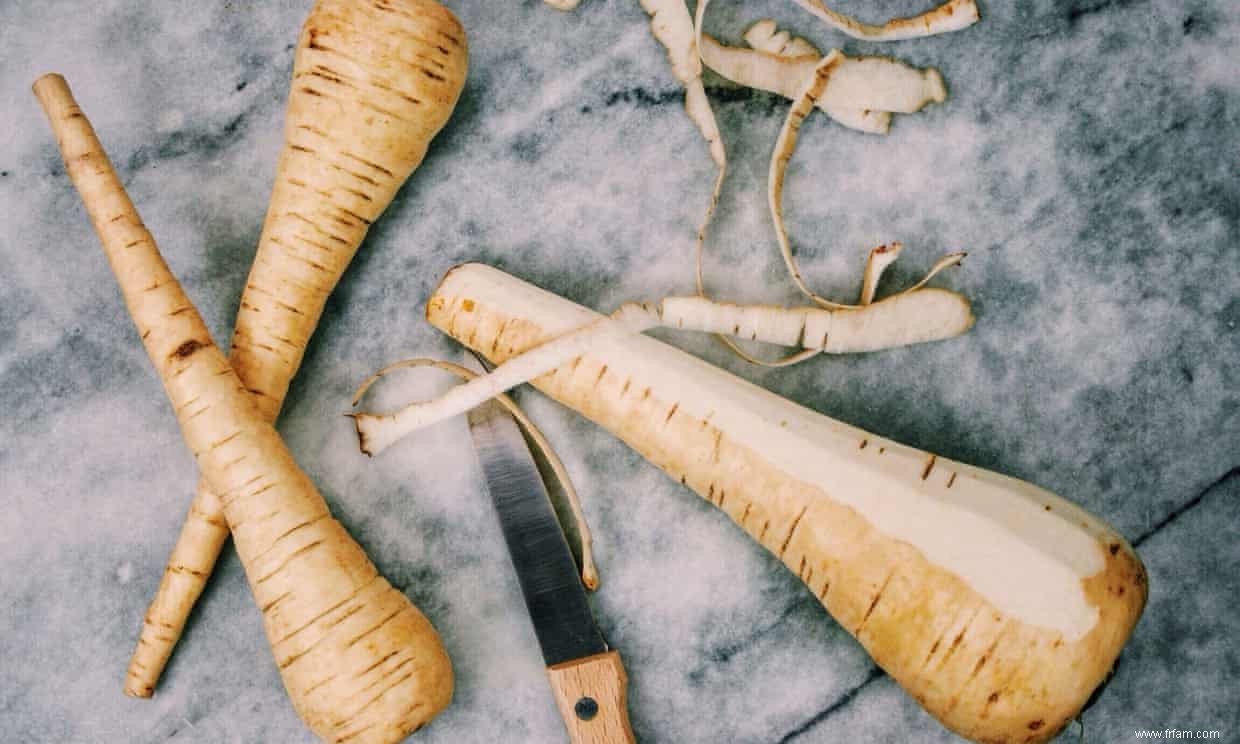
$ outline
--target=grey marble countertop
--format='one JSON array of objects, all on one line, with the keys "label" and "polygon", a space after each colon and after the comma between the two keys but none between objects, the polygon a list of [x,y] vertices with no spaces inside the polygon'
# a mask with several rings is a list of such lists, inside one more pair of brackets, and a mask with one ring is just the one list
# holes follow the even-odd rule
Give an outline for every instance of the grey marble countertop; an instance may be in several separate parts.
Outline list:
[{"label": "grey marble countertop", "polygon": [[[705,338],[662,336],[813,409],[923,449],[1037,482],[1105,517],[1136,545],[1150,572],[1151,599],[1112,683],[1084,718],[1086,741],[1131,741],[1136,729],[1220,730],[1224,741],[1240,741],[1240,273],[1240,66],[1240,4],[1227,0],[983,2],[983,22],[958,34],[886,45],[849,42],[788,2],[714,3],[707,29],[737,44],[747,22],[769,15],[823,47],[892,55],[941,69],[951,94],[945,103],[897,120],[887,138],[850,133],[817,114],[806,122],[787,185],[787,217],[807,280],[821,291],[853,294],[866,248],[897,238],[908,246],[890,286],[915,277],[944,251],[967,249],[969,260],[937,281],[972,298],[979,321],[969,334],[949,342],[770,371],[747,366]],[[226,341],[270,191],[294,40],[309,1],[162,3],[10,0],[0,4],[0,671],[0,737],[9,742],[311,742],[287,701],[235,554],[228,548],[153,701],[124,698],[120,683],[141,617],[191,495],[196,473],[28,86],[40,72],[62,71],[97,128],[146,222],[219,340]],[[471,39],[471,74],[458,109],[420,169],[380,221],[330,301],[279,423],[294,453],[377,564],[435,622],[456,665],[456,701],[414,742],[564,742],[532,632],[460,421],[450,422],[372,462],[357,453],[344,409],[354,385],[381,364],[418,353],[452,355],[454,346],[422,320],[422,303],[450,265],[481,259],[600,310],[630,299],[691,290],[692,241],[714,170],[638,2],[587,1],[567,15],[535,2],[452,1]],[[943,742],[955,740],[882,674],[797,579],[716,511],[604,432],[534,392],[522,401],[560,447],[594,525],[603,584],[592,603],[604,634],[627,660],[633,725],[642,742]],[[779,302],[795,300],[774,245],[765,204],[766,163],[787,104],[707,77],[732,165],[707,255],[707,280],[721,296]],[[840,0],[837,7],[872,18],[922,9],[922,0]],[[443,388],[439,380],[410,374],[386,389],[379,402]]]}]

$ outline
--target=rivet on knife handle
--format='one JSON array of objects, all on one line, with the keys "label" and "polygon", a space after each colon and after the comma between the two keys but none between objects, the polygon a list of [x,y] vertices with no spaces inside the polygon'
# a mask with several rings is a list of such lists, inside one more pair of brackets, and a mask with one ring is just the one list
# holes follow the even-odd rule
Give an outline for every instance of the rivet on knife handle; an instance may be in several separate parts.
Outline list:
[{"label": "rivet on knife handle", "polygon": [[572,744],[631,744],[635,741],[627,715],[627,675],[617,651],[608,652],[551,666],[547,670],[556,701],[570,737]]}]

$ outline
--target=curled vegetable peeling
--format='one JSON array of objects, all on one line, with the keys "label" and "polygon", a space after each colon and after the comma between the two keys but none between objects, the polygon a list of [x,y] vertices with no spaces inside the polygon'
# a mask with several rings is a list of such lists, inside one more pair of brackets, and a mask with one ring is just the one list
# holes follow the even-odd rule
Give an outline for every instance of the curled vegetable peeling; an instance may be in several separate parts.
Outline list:
[{"label": "curled vegetable peeling", "polygon": [[742,36],[751,48],[779,56],[791,57],[810,56],[817,58],[822,56],[816,47],[809,41],[801,37],[793,37],[790,32],[778,30],[775,21],[771,19],[762,19],[753,23]]},{"label": "curled vegetable peeling", "polygon": [[[843,125],[865,133],[884,134],[888,131],[892,113],[915,113],[929,103],[945,101],[946,91],[941,75],[933,68],[919,69],[888,57],[851,57],[842,54],[831,83],[813,104]],[[823,58],[815,51],[808,55],[786,56],[756,48],[748,49],[724,45],[708,35],[703,35],[700,49],[703,62],[718,74],[741,85],[774,93],[790,99],[796,98]]]},{"label": "curled vegetable peeling", "polygon": [[[598,587],[597,569],[592,554],[592,534],[580,504],[579,497],[564,465],[543,433],[509,396],[502,393],[491,396],[510,412],[545,457],[559,483],[564,490],[576,523],[581,545],[581,575],[583,584],[591,591]],[[430,366],[453,373],[468,382],[480,376],[476,372],[450,362],[427,358],[413,358],[392,363],[377,371],[361,383],[354,394],[350,405],[355,407],[371,386],[387,373],[399,368]],[[364,439],[360,449],[368,454],[372,454]],[[356,419],[359,414],[346,414]]]},{"label": "curled vegetable peeling", "polygon": [[980,18],[978,9],[974,0],[951,0],[917,16],[891,19],[880,25],[866,24],[829,8],[819,0],[793,0],[796,4],[823,20],[831,26],[851,37],[873,41],[893,41],[931,36],[963,29],[976,23]]},{"label": "curled vegetable peeling", "polygon": [[[833,80],[835,73],[846,57],[834,49],[815,66],[813,74],[805,83],[789,111],[780,133],[771,159],[768,183],[768,202],[782,256],[794,282],[801,291],[816,304],[824,308],[848,309],[856,306],[829,300],[811,291],[805,284],[792,252],[782,213],[783,184],[787,166],[794,152],[800,126]],[[953,253],[944,257],[934,265],[924,278],[908,291],[919,289],[932,277],[947,266],[958,264],[965,254]],[[863,301],[867,292],[871,300],[878,276],[874,276],[872,286],[866,287],[863,280]],[[878,269],[877,274],[895,259],[893,255]],[[872,252],[871,264],[878,259]]]},{"label": "curled vegetable peeling", "polygon": [[[579,359],[533,381],[539,389],[622,440],[672,479],[710,503],[783,564],[908,694],[948,728],[973,741],[1036,744],[1052,739],[1098,689],[1141,613],[1148,592],[1146,572],[1127,542],[1099,518],[1035,485],[900,444],[816,413],[645,335],[629,333],[599,344]],[[429,323],[500,364],[598,318],[592,311],[487,266],[469,263],[451,270],[426,303]]]},{"label": "curled vegetable peeling", "polygon": [[613,314],[563,334],[501,364],[489,374],[477,376],[432,401],[415,402],[391,414],[352,413],[363,452],[373,456],[411,432],[461,414],[514,387],[534,379],[622,336],[661,327],[707,332],[803,349],[795,355],[804,358],[821,353],[849,353],[870,351],[944,339],[959,335],[970,327],[974,319],[966,299],[951,290],[923,289],[919,286],[883,301],[837,309],[720,303],[701,296],[669,297],[658,303],[626,303]]}]

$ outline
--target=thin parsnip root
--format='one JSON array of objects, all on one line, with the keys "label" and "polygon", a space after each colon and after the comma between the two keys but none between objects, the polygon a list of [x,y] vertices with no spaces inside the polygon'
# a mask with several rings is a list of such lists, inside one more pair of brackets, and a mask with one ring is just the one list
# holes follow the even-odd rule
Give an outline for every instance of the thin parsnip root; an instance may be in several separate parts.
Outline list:
[{"label": "thin parsnip root", "polygon": [[[368,230],[424,156],[429,142],[448,119],[462,88],[467,66],[466,36],[453,14],[432,0],[319,0],[304,21],[296,54],[276,178],[255,260],[240,301],[230,362],[267,420],[274,420],[329,296]],[[205,481],[199,483],[188,515],[148,611],[126,675],[126,694],[149,697],[203,586],[228,534],[220,503]]]},{"label": "thin parsnip root", "polygon": [[61,76],[47,75],[33,85],[62,151],[67,172],[82,197],[149,357],[161,379],[185,438],[213,491],[219,494],[286,688],[299,715],[324,740],[385,744],[397,742],[430,719],[451,700],[452,676],[448,658],[432,626],[407,598],[380,576],[366,554],[330,514],[326,504],[209,335],[206,326],[168,268],[115,173],[94,132]]},{"label": "thin parsnip root", "polygon": [[838,30],[854,38],[876,41],[893,41],[930,36],[968,28],[980,19],[975,0],[952,0],[914,17],[891,19],[881,25],[868,24],[832,10],[819,0],[793,0],[800,6]]},{"label": "thin parsnip root", "polygon": [[705,332],[748,340],[803,348],[806,354],[864,352],[944,339],[961,334],[972,325],[973,318],[968,302],[957,293],[938,289],[920,289],[860,307],[839,310],[719,303],[700,296],[666,298],[660,303],[627,303],[608,318],[599,318],[563,334],[497,367],[491,374],[478,377],[429,402],[414,402],[391,414],[353,414],[362,452],[373,456],[413,431],[461,414],[514,387],[537,378],[601,346],[611,345],[616,337],[660,327]]},{"label": "thin parsnip root", "polygon": [[[1050,739],[1083,705],[1111,667],[1144,606],[1147,590],[1144,568],[1128,544],[1105,523],[1071,503],[1033,485],[907,447],[815,413],[645,335],[611,334],[567,365],[534,380],[538,388],[619,436],[638,452],[721,510],[799,576],[830,612],[898,683],[947,727],[977,741],[1038,742]],[[595,313],[486,266],[474,264],[454,268],[426,304],[429,322],[499,364],[600,319]]]},{"label": "thin parsnip root", "polygon": [[[543,433],[514,401],[507,395],[500,393],[493,398],[509,411],[546,459],[557,481],[563,489],[576,523],[580,542],[582,582],[587,589],[594,590],[598,588],[598,574],[592,551],[592,534],[580,504],[579,497],[566,468]],[[390,364],[380,369],[361,383],[354,394],[351,403],[355,408],[369,389],[381,378],[395,369],[428,366],[450,372],[468,382],[477,378],[478,374],[469,369],[453,363],[429,358],[411,358]]]}]

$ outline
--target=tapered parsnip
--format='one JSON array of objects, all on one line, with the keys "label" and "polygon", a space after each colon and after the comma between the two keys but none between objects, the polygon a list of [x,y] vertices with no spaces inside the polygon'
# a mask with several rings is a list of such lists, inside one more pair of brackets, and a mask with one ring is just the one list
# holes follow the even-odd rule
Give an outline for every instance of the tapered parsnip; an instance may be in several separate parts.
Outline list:
[{"label": "tapered parsnip", "polygon": [[327,741],[395,743],[430,719],[451,700],[452,680],[448,658],[432,626],[406,597],[380,576],[364,552],[331,515],[322,497],[294,460],[270,422],[211,339],[203,321],[168,268],[115,173],[94,132],[60,75],[41,77],[33,86],[59,143],[67,171],[81,195],[152,363],[161,378],[185,439],[213,490],[219,494],[286,688],[297,711],[312,730]]},{"label": "tapered parsnip", "polygon": [[891,41],[930,36],[966,28],[979,20],[979,12],[974,0],[950,0],[918,16],[891,19],[880,26],[864,23],[829,8],[819,0],[793,0],[800,6],[838,30],[852,37],[874,41]]},{"label": "tapered parsnip", "polygon": [[[457,101],[466,74],[467,56],[465,34],[453,14],[432,0],[319,0],[304,22],[296,54],[275,183],[254,263],[240,301],[230,361],[265,417],[274,420],[329,296],[368,230],[422,158],[431,139],[446,122]],[[156,594],[148,610],[126,677],[125,692],[149,697],[228,534],[219,502],[203,479],[198,488]]]},{"label": "tapered parsnip", "polygon": [[[1144,606],[1147,586],[1143,566],[1128,544],[1106,524],[1071,503],[1033,485],[907,447],[817,414],[644,335],[615,333],[572,362],[534,381],[540,389],[616,434],[667,473],[719,507],[791,569],[897,682],[948,728],[977,741],[1046,741],[1075,715],[1111,667]],[[599,319],[595,313],[488,267],[471,263],[452,270],[426,304],[430,323],[499,363]]]}]

